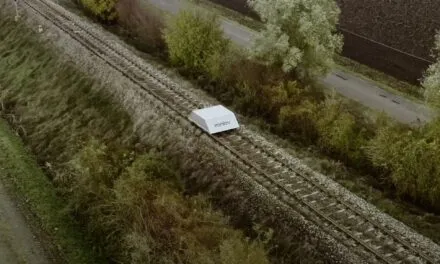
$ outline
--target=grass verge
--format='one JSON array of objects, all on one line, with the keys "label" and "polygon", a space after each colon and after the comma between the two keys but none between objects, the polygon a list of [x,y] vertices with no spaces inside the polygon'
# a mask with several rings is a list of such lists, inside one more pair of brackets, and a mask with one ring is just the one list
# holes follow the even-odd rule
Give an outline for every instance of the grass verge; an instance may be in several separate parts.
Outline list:
[{"label": "grass verge", "polygon": [[420,86],[414,85],[404,81],[399,80],[378,70],[372,68],[342,56],[336,56],[335,60],[336,64],[336,67],[348,72],[358,77],[378,84],[378,87],[393,93],[417,102],[419,103],[423,103],[424,97],[423,93],[424,89]]},{"label": "grass verge", "polygon": [[[26,206],[36,218],[37,223],[49,237],[51,241],[44,241],[53,243],[49,249],[54,255],[60,255],[63,260],[57,260],[63,263],[104,263],[92,250],[93,246],[90,241],[84,240],[84,235],[76,222],[65,213],[65,201],[56,194],[55,188],[38,165],[33,157],[26,150],[19,137],[12,131],[4,120],[0,118],[0,162],[2,166],[1,180],[6,182],[11,190],[19,197],[26,202]],[[57,250],[61,248],[60,252],[52,252]],[[45,248],[49,247],[46,243]]]}]

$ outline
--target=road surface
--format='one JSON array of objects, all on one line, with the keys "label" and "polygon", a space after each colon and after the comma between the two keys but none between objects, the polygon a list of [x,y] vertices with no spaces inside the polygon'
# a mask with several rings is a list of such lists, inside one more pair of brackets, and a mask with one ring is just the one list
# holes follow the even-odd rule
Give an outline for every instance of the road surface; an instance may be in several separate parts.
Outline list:
[{"label": "road surface", "polygon": [[[424,123],[429,121],[435,116],[434,112],[427,106],[409,100],[401,96],[392,93],[377,87],[374,83],[357,77],[347,72],[343,72],[338,70],[334,70],[320,81],[324,86],[331,89],[335,89],[340,94],[361,104],[377,111],[382,111],[402,123],[411,124]],[[222,17],[220,20],[221,25],[227,37],[237,44],[245,47],[249,47],[257,33],[255,31],[226,18]],[[181,9],[185,7],[186,0],[146,0],[159,8],[170,13],[176,13]]]}]

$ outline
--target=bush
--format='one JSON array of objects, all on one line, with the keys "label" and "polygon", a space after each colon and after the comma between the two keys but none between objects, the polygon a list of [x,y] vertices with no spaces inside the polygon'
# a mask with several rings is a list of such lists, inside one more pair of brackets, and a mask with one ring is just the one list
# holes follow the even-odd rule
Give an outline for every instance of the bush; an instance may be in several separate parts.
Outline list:
[{"label": "bush", "polygon": [[118,15],[118,23],[123,26],[134,40],[139,48],[144,51],[151,52],[164,51],[165,47],[165,43],[163,37],[164,21],[156,8],[150,5],[146,8],[141,7],[146,4],[141,4],[139,0],[119,0],[116,6],[116,10]]},{"label": "bush", "polygon": [[[236,104],[239,108],[247,114],[254,116],[258,116],[274,124],[277,123],[281,108],[288,106],[295,108],[299,106],[304,100],[313,100],[309,93],[308,87],[301,87],[301,85],[293,81],[289,82],[278,82],[275,84],[255,84],[252,86],[245,82],[241,85],[237,85]],[[311,101],[309,106],[311,106]]]},{"label": "bush", "polygon": [[237,263],[261,264],[268,263],[266,253],[261,243],[248,241],[241,233],[230,228],[225,217],[211,208],[209,202],[202,196],[183,197],[183,185],[176,170],[164,159],[153,153],[137,155],[130,151],[105,146],[96,141],[90,141],[70,163],[71,172],[64,182],[69,182],[67,190],[71,199],[73,212],[88,223],[89,232],[95,235],[108,254],[115,262],[132,263],[189,263],[193,264],[218,263],[222,264]]},{"label": "bush", "polygon": [[308,100],[306,100],[295,106],[289,105],[283,106],[280,110],[278,118],[278,128],[281,134],[283,134],[291,138],[296,139],[304,143],[314,143],[317,137],[316,122],[315,124],[316,117],[316,113],[317,105]]},{"label": "bush", "polygon": [[356,120],[354,115],[344,110],[349,107],[340,100],[333,98],[328,98],[322,105],[319,113],[319,117],[317,123],[317,127],[319,135],[318,145],[324,152],[332,154],[345,161],[346,162],[360,163],[365,162],[366,158],[362,148],[367,142],[365,132]]},{"label": "bush", "polygon": [[81,5],[89,12],[94,16],[100,20],[104,22],[112,22],[116,21],[117,17],[116,6],[118,0],[79,0]]},{"label": "bush", "polygon": [[217,19],[211,15],[202,14],[201,12],[183,11],[170,20],[165,30],[165,40],[168,49],[170,62],[174,65],[183,67],[187,71],[192,74],[199,74],[206,73],[209,68],[216,64],[216,58],[220,58],[222,54],[226,54],[230,42],[223,37],[223,33],[219,26]]},{"label": "bush", "polygon": [[380,129],[376,138],[370,142],[368,152],[375,166],[379,166],[389,171],[391,175],[390,180],[400,195],[408,197],[425,205],[438,209],[440,209],[440,145],[438,141],[440,121],[439,120],[418,131],[409,131],[400,129],[397,127],[387,127]]},{"label": "bush", "polygon": [[223,53],[215,52],[207,59],[206,64],[206,74],[210,82],[218,82],[219,85],[224,85],[228,86],[230,84],[236,84],[236,73],[231,73],[231,68],[239,59],[239,57],[236,57],[237,55],[229,46],[227,50],[226,48]]}]

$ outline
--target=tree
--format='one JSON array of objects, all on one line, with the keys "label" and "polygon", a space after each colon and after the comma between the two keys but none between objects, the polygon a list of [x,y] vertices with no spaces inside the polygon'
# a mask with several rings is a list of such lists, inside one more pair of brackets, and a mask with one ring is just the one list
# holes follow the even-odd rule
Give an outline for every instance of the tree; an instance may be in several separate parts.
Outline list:
[{"label": "tree", "polygon": [[175,17],[170,20],[165,30],[165,38],[171,63],[175,65],[184,67],[188,71],[194,74],[209,73],[219,55],[227,53],[229,41],[223,37],[223,33],[216,18],[212,15],[204,14],[199,11],[195,12],[186,10],[181,12]]},{"label": "tree", "polygon": [[426,72],[423,80],[422,85],[425,89],[425,96],[426,100],[436,106],[440,106],[440,30],[435,37],[435,45],[433,49],[433,56],[438,60],[428,68]]},{"label": "tree", "polygon": [[256,11],[265,23],[265,28],[256,39],[251,53],[255,58],[263,60],[268,64],[278,65],[286,72],[295,71],[300,78],[313,78],[320,75],[324,75],[333,66],[333,55],[341,50],[342,46],[342,39],[341,35],[335,33],[340,11],[335,0],[248,0],[248,4]]}]

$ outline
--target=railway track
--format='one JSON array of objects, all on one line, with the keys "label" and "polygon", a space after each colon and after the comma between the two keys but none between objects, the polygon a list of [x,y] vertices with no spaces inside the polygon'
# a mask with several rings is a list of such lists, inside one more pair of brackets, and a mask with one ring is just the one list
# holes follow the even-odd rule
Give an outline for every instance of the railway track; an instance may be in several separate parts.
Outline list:
[{"label": "railway track", "polygon": [[[241,130],[213,136],[199,132],[203,136],[208,137],[218,151],[227,153],[234,158],[232,160],[237,167],[251,177],[260,185],[277,197],[282,202],[303,214],[306,218],[322,228],[337,240],[371,263],[440,263],[438,257],[420,249],[405,238],[389,229],[385,226],[367,217],[358,209],[337,197],[310,177],[266,147],[255,141]],[[188,116],[193,109],[207,106],[192,95],[182,89],[163,74],[144,62],[131,58],[130,52],[122,47],[117,47],[99,37],[99,32],[95,29],[84,25],[71,14],[53,3],[43,0],[39,1],[23,0],[25,5],[45,18],[83,45],[90,51],[165,105],[170,111],[170,118],[178,117],[186,120]],[[195,131],[199,129],[194,125]]]}]

